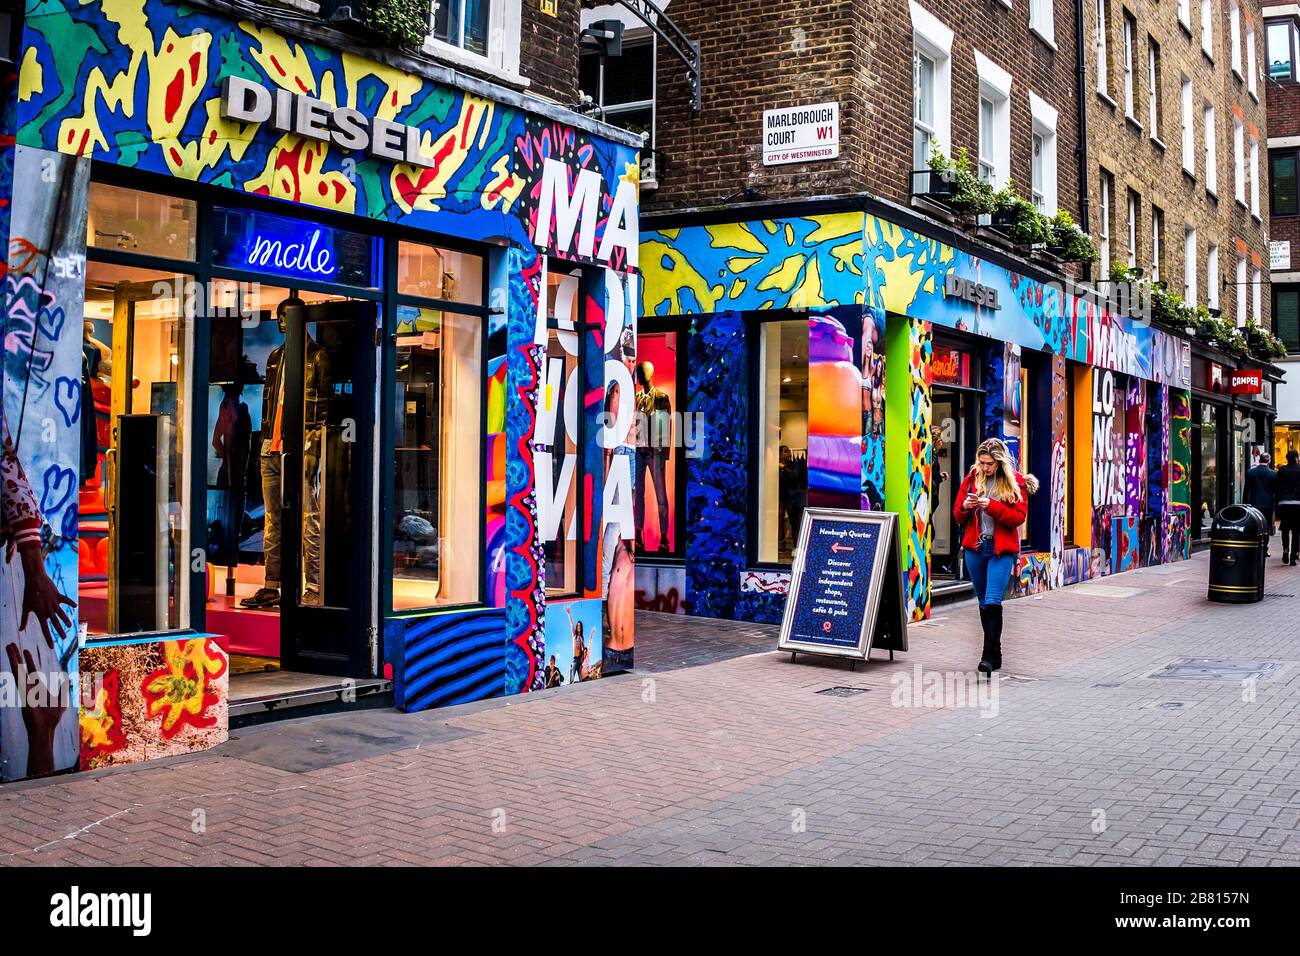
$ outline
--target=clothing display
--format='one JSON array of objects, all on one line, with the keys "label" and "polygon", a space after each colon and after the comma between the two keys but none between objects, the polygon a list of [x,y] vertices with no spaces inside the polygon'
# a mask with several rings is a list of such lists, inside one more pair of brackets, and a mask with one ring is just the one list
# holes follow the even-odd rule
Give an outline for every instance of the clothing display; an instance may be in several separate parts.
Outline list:
[{"label": "clothing display", "polygon": [[[302,445],[303,489],[301,504],[301,570],[306,582],[305,603],[318,603],[320,598],[322,557],[321,517],[322,455],[331,388],[328,353],[308,336],[304,344],[303,379],[303,441]],[[285,347],[281,345],[272,350],[267,359],[263,393],[260,463],[264,516],[263,537],[264,587],[245,603],[245,607],[268,607],[278,603],[281,580],[283,480],[284,358]]]}]

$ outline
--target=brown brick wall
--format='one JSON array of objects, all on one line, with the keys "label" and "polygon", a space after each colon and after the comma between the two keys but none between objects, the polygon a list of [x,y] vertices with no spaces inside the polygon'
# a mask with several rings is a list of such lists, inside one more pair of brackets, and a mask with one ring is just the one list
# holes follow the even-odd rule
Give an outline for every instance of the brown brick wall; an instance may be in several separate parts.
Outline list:
[{"label": "brown brick wall", "polygon": [[[1224,317],[1235,318],[1238,294],[1250,294],[1235,287],[1237,249],[1245,248],[1250,270],[1261,262],[1267,274],[1268,191],[1267,186],[1267,124],[1263,99],[1266,82],[1257,78],[1258,101],[1249,95],[1247,83],[1231,71],[1228,4],[1214,0],[1213,60],[1203,54],[1200,36],[1200,3],[1191,2],[1191,33],[1178,24],[1176,3],[1151,0],[1110,0],[1108,39],[1112,104],[1097,93],[1096,2],[1085,3],[1086,93],[1092,230],[1100,227],[1100,169],[1107,169],[1115,178],[1111,220],[1112,262],[1125,262],[1127,252],[1126,190],[1139,196],[1137,263],[1149,271],[1152,258],[1152,206],[1164,211],[1160,277],[1181,294],[1185,278],[1184,231],[1189,225],[1197,230],[1196,260],[1198,301],[1207,302],[1206,254],[1210,241],[1218,244],[1221,287],[1219,301]],[[1235,201],[1233,115],[1241,117],[1247,129],[1245,159],[1249,166],[1250,131],[1256,132],[1260,146],[1260,220]],[[1124,11],[1135,19],[1134,82],[1136,123],[1125,117],[1122,68]],[[1154,141],[1148,125],[1148,38],[1160,44],[1160,145]],[[1194,177],[1184,173],[1181,126],[1181,85],[1184,74],[1192,81]],[[1217,198],[1208,192],[1205,171],[1203,108],[1207,103],[1215,107]],[[1242,3],[1242,71],[1247,70],[1246,22],[1255,23],[1257,68],[1264,63],[1264,33],[1257,2]],[[1263,321],[1269,323],[1269,298],[1266,287],[1260,291]],[[1254,314],[1248,297],[1247,316]]]},{"label": "brown brick wall", "polygon": [[[664,155],[657,194],[644,197],[644,209],[708,205],[736,196],[747,187],[774,201],[865,190],[902,203],[908,203],[912,126],[912,24],[906,0],[830,0],[817,4],[788,0],[757,4],[741,0],[674,0],[668,12],[690,37],[701,40],[705,73],[704,108],[698,115],[690,112],[684,71],[660,45],[657,144]],[[962,145],[977,153],[978,93],[975,47],[1012,75],[1011,174],[1019,184],[1030,183],[1030,89],[1057,108],[1058,202],[1063,208],[1077,212],[1076,112],[1073,3],[1058,0],[1054,12],[1055,51],[1029,32],[1027,0],[1017,0],[1010,10],[998,0],[929,0],[921,5],[954,31],[951,93],[952,150]],[[841,103],[841,154],[839,160],[766,168],[762,164],[762,112],[767,109],[830,101]]]},{"label": "brown brick wall", "polygon": [[566,107],[576,105],[578,98],[578,68],[580,21],[580,0],[556,0],[557,15],[553,16],[542,11],[543,0],[521,0],[521,57],[520,72],[531,81],[529,92],[555,101]]}]

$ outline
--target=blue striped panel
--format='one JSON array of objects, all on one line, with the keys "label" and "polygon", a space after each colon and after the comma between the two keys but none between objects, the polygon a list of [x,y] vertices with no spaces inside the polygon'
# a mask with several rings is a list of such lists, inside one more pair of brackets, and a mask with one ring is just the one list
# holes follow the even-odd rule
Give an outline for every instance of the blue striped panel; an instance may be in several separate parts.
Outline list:
[{"label": "blue striped panel", "polygon": [[468,612],[438,615],[420,620],[405,620],[402,666],[395,671],[396,703],[403,710],[414,711],[485,699],[503,695],[505,678],[505,609],[482,609]]}]

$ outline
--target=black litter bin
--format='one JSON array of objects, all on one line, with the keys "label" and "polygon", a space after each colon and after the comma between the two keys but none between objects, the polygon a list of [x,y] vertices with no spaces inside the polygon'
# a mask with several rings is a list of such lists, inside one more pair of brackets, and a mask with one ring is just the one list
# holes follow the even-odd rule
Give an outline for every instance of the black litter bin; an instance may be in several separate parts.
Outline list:
[{"label": "black litter bin", "polygon": [[1265,519],[1260,511],[1250,506],[1238,504],[1228,506],[1219,511],[1212,524],[1210,539],[1210,567],[1208,593],[1209,600],[1227,603],[1251,603],[1263,600],[1265,559],[1268,531]]}]

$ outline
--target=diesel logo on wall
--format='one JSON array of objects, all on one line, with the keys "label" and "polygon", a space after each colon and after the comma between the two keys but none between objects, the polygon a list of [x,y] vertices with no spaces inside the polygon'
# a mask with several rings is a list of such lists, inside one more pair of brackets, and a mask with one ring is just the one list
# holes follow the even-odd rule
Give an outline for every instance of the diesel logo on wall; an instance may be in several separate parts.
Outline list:
[{"label": "diesel logo on wall", "polygon": [[222,81],[221,114],[223,118],[245,123],[270,123],[273,129],[337,145],[347,150],[363,150],[380,159],[431,168],[434,162],[422,152],[421,133],[418,128],[377,117],[368,117],[356,109],[345,107],[336,108],[318,98],[281,89],[271,91],[259,83],[236,76],[228,76]]},{"label": "diesel logo on wall", "polygon": [[996,288],[977,283],[972,280],[950,273],[945,278],[944,290],[947,297],[957,298],[975,305],[994,310],[1001,309]]}]

